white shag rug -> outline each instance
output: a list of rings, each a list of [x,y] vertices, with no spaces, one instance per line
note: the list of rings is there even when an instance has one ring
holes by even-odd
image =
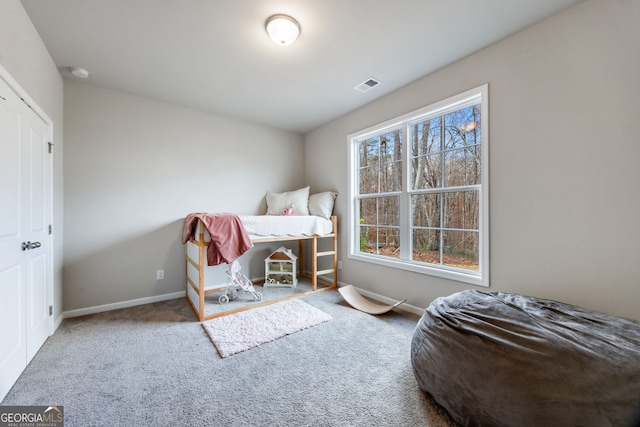
[[[293,299],[213,319],[201,323],[222,358],[247,350],[282,337],[317,325],[331,320],[331,316],[312,306],[298,299]]]

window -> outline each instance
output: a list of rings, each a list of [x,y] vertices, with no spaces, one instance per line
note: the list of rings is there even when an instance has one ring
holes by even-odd
[[[350,166],[349,257],[355,259],[457,280],[488,287],[488,86],[480,87],[395,119],[350,135]]]

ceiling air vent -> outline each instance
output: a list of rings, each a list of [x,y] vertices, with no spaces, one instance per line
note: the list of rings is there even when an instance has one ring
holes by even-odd
[[[372,78],[370,78],[354,87],[354,89],[364,93],[375,87],[381,83],[377,80],[371,77]]]

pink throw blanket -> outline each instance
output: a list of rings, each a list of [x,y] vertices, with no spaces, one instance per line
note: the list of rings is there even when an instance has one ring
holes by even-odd
[[[199,218],[211,236],[211,242],[207,248],[207,258],[209,266],[225,263],[230,264],[249,249],[254,247],[242,223],[237,215],[228,213],[216,213],[212,214],[204,213],[191,213],[185,218],[182,236],[182,243],[184,244],[194,237],[194,232]]]

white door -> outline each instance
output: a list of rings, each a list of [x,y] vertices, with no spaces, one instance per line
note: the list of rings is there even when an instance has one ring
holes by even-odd
[[[0,147],[2,155],[0,155],[0,204],[0,344],[0,399],[4,396],[18,377],[26,365],[26,333],[25,290],[23,277],[20,226],[20,145],[14,141],[20,141],[20,128],[21,102],[0,78]]]
[[[50,189],[50,162],[48,151],[49,126],[23,102],[4,81],[0,79],[0,276],[0,400],[4,397],[22,371],[44,342],[52,330],[52,318],[48,315],[51,298],[52,276],[50,269],[49,205]]]
[[[26,289],[26,297],[27,363],[31,360],[49,335],[50,329],[49,300],[50,279],[51,275],[49,261],[50,252],[49,237],[50,212],[49,207],[50,177],[50,163],[48,125],[29,109],[30,114],[22,116],[21,167],[21,241],[30,245],[24,251],[21,244],[22,259]]]

